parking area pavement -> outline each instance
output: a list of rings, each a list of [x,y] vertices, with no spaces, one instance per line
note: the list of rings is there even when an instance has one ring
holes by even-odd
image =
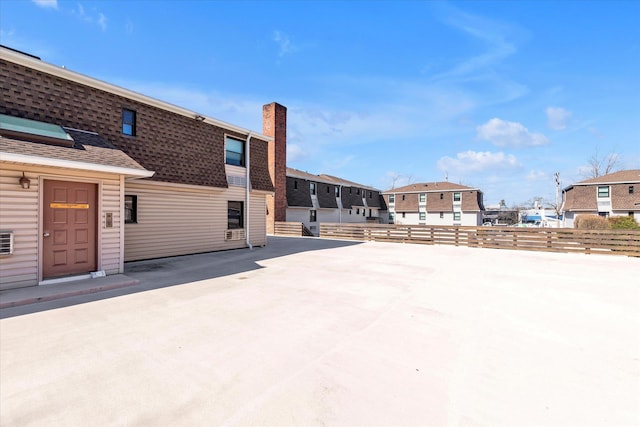
[[[0,324],[0,424],[27,426],[145,425],[172,426],[318,425],[347,426],[427,425],[432,426],[628,426],[640,424],[640,283],[640,259],[614,256],[548,253],[441,246],[340,242],[316,239],[270,238],[268,247],[131,263],[124,272],[140,284],[99,293],[5,309]]]

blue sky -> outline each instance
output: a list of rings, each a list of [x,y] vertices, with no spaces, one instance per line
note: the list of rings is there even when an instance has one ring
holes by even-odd
[[[482,189],[487,206],[504,199],[509,207],[539,197],[552,202],[555,198],[554,172],[559,172],[563,187],[585,178],[585,168],[593,154],[618,153],[620,170],[640,167],[640,1],[470,1],[466,2],[376,1],[122,1],[4,0],[0,4],[0,43],[37,55],[46,61],[254,130],[262,131],[262,105],[275,101],[288,107],[288,166],[316,174],[327,173],[381,189],[417,182],[446,180]]]

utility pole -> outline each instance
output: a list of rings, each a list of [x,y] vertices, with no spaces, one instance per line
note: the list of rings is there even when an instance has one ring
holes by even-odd
[[[554,175],[556,187],[555,199],[556,197],[555,204],[555,208],[557,217],[558,219],[560,214],[559,197],[560,180],[559,176],[561,175],[557,171]]]

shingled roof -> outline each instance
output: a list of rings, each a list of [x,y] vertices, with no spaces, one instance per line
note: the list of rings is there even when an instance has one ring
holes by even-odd
[[[445,181],[443,182],[438,182],[416,183],[383,191],[383,194],[396,193],[414,193],[412,192],[421,193],[435,191],[441,192],[446,191],[469,190],[479,190],[476,188],[470,187]]]
[[[640,183],[640,169],[635,169],[631,170],[626,170],[620,171],[581,181],[573,184],[574,185],[608,184],[627,183]]]
[[[65,167],[73,167],[84,169],[92,169],[91,165],[96,165],[95,169],[99,169],[99,167],[122,168],[122,173],[137,176],[151,176],[153,172],[147,170],[130,157],[96,133],[68,128],[63,128],[73,140],[73,145],[69,147],[29,141],[25,139],[10,138],[0,136],[0,151],[3,160],[11,159],[11,155],[18,155],[26,164],[30,161],[36,164],[41,164],[43,159],[51,159],[64,162]]]

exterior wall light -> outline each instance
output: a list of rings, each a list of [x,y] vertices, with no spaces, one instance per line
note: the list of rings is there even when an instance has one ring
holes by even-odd
[[[24,175],[24,171],[22,175],[22,176],[19,180],[19,182],[23,189],[29,189],[30,187],[30,180]]]

